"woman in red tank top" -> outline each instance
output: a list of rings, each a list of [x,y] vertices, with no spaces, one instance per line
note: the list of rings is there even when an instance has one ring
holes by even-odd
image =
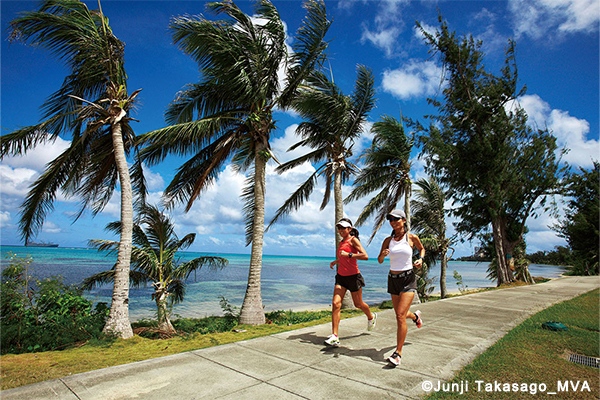
[[[337,264],[337,271],[332,306],[332,334],[325,340],[325,344],[337,347],[340,343],[338,336],[338,331],[341,314],[341,310],[342,300],[348,290],[351,292],[352,298],[355,306],[363,311],[368,318],[367,330],[371,331],[375,327],[377,315],[371,312],[368,305],[362,300],[362,288],[366,285],[357,265],[357,260],[368,260],[368,256],[358,237],[358,231],[352,227],[351,220],[344,218],[335,225],[342,239],[338,247],[337,255],[337,259],[329,264],[332,270]]]

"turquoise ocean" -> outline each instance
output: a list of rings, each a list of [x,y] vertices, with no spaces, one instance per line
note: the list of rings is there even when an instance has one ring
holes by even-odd
[[[331,303],[335,272],[329,268],[332,257],[305,257],[264,255],[262,267],[262,298],[266,311],[279,310],[323,308]],[[240,307],[245,293],[250,255],[182,252],[181,262],[203,255],[216,255],[229,259],[229,265],[220,271],[200,270],[188,280],[184,301],[174,307],[173,316],[194,318],[221,314],[220,300],[222,296],[235,306]],[[2,246],[0,250],[2,254],[1,266],[7,265],[7,256],[9,252],[21,257],[31,256],[33,261],[30,273],[39,279],[62,275],[66,284],[78,284],[85,278],[99,272],[110,269],[117,258],[94,249],[76,248],[38,248],[18,246]],[[359,267],[367,285],[363,290],[363,298],[369,305],[389,299],[387,292],[387,273],[389,262],[380,263],[374,258],[368,261],[359,261]],[[450,261],[447,273],[447,289],[455,292],[458,288],[452,274],[454,269],[462,276],[464,284],[469,288],[490,287],[496,284],[486,279],[487,263]],[[156,308],[151,298],[152,289],[148,287],[130,290],[130,316],[132,320],[154,317]],[[560,276],[564,271],[562,267],[531,264],[530,269],[532,275],[553,278]],[[112,290],[109,285],[85,293],[86,297],[92,301],[110,303]],[[438,281],[440,270],[439,264],[430,269],[430,277],[436,277],[434,293],[439,291]]]

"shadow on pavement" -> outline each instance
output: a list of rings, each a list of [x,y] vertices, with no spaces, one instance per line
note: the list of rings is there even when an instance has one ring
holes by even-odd
[[[367,358],[376,362],[385,362],[385,355],[395,349],[395,345],[385,347],[381,349],[372,348],[360,349],[352,349],[344,346],[343,341],[371,335],[367,333],[362,333],[357,335],[342,337],[342,343],[339,347],[327,346],[323,344],[324,338],[314,332],[310,332],[297,335],[292,335],[287,338],[287,340],[293,340],[302,343],[311,344],[323,347],[320,352],[332,354],[337,356],[342,355],[353,357]],[[410,343],[405,343],[405,345],[410,345]]]

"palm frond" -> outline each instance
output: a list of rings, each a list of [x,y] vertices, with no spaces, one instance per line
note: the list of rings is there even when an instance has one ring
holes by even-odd
[[[90,277],[84,279],[80,286],[84,290],[91,290],[106,284],[109,284],[114,282],[115,271],[113,266],[113,269],[95,274]],[[131,270],[129,275],[130,281],[130,285],[133,287],[138,288],[152,281],[147,275],[139,271]]]
[[[317,181],[318,173],[315,172],[302,184],[298,188],[285,202],[277,211],[275,215],[267,227],[266,231],[276,222],[293,211],[297,211],[310,197]]]
[[[331,163],[327,163],[325,170],[321,173],[324,174],[326,179],[324,195],[320,208],[321,211],[325,209],[325,208],[329,202],[331,195],[332,187],[334,183],[333,180],[333,172],[331,167]]]
[[[216,179],[221,169],[236,145],[235,136],[235,131],[220,138],[201,150],[194,156],[180,167],[170,183],[165,190],[165,195],[167,199],[167,204],[171,205],[176,202],[186,202],[186,212],[190,209],[194,201],[200,194],[204,190]]]
[[[114,282],[114,269],[106,271],[104,271],[93,275],[89,277],[84,279],[80,287],[84,290],[91,290],[97,287],[110,283]]]
[[[176,279],[170,281],[167,286],[167,290],[169,294],[169,302],[171,305],[176,304],[182,302],[185,296],[186,290],[186,285],[182,280]]]
[[[39,11],[26,13],[11,22],[11,40],[18,40],[35,44],[48,49],[52,54],[63,60],[71,72],[64,81],[60,89],[48,97],[42,108],[44,119],[52,117],[52,126],[47,130],[54,132],[69,128],[74,122],[80,102],[69,95],[73,95],[82,98],[101,99],[109,81],[122,85],[126,83],[123,58],[124,44],[113,35],[111,30],[102,29],[105,22],[99,14],[91,12],[83,2],[62,0],[63,1],[46,0],[41,3]]]
[[[21,207],[19,226],[23,239],[27,241],[41,228],[48,212],[53,211],[53,202],[56,196],[56,192],[61,188],[65,190],[70,187],[77,188],[78,177],[80,176],[82,167],[85,163],[85,154],[81,152],[77,142],[72,142],[70,146],[60,155],[56,159],[49,163],[45,172],[33,183],[29,192]]]
[[[197,121],[193,121],[167,127],[146,133],[138,137],[138,144],[144,146],[140,153],[140,157],[141,161],[150,165],[156,164],[164,159],[167,155],[172,154],[183,156],[195,153],[202,150],[205,146],[209,145],[217,138],[223,134],[229,132],[240,124],[239,110],[228,110],[207,117]]]
[[[359,135],[368,113],[375,107],[375,97],[374,78],[372,72],[367,66],[359,65],[357,73],[357,77],[354,90],[351,101],[352,107],[351,125],[347,128],[347,132],[352,134],[353,137]]]
[[[241,197],[244,204],[243,209],[244,218],[245,222],[245,232],[246,246],[252,243],[252,238],[254,230],[255,201],[255,195],[254,197],[255,187],[255,173],[250,173],[247,178],[245,183],[245,187],[243,188]]]
[[[173,271],[172,277],[175,279],[187,280],[192,272],[194,272],[202,268],[207,268],[213,271],[219,270],[227,266],[229,261],[225,258],[214,256],[202,256],[204,257],[199,257],[179,265],[178,268]]]
[[[326,58],[325,50],[327,49],[328,43],[324,39],[327,32],[331,24],[331,20],[328,20],[324,2],[322,1],[309,0],[304,3],[307,10],[307,14],[296,34],[293,47],[294,52],[290,61],[291,66],[288,69],[286,85],[279,99],[279,103],[282,108],[287,108],[292,102],[298,87],[311,71],[318,69]]]
[[[139,210],[146,204],[147,195],[149,191],[147,186],[147,182],[143,170],[143,164],[139,155],[137,152],[134,163],[130,169],[130,174],[132,183],[133,191],[136,197],[134,203],[135,208]]]
[[[35,125],[19,129],[0,137],[0,159],[9,156],[19,156],[24,154],[29,150],[40,144],[55,141],[61,131],[51,130],[51,126],[61,117],[59,116],[54,117]]]
[[[319,148],[315,150],[297,158],[284,163],[278,166],[275,170],[280,174],[287,171],[297,167],[307,162],[314,163],[321,162],[327,158],[328,148]]]
[[[93,239],[88,241],[88,246],[98,249],[100,251],[108,251],[108,255],[115,254],[118,250],[119,242],[115,241],[97,239]]]

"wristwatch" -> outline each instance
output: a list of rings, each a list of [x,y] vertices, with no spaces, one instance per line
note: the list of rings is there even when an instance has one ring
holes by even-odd
[[[353,254],[354,253],[349,253],[349,258],[352,258]]]

